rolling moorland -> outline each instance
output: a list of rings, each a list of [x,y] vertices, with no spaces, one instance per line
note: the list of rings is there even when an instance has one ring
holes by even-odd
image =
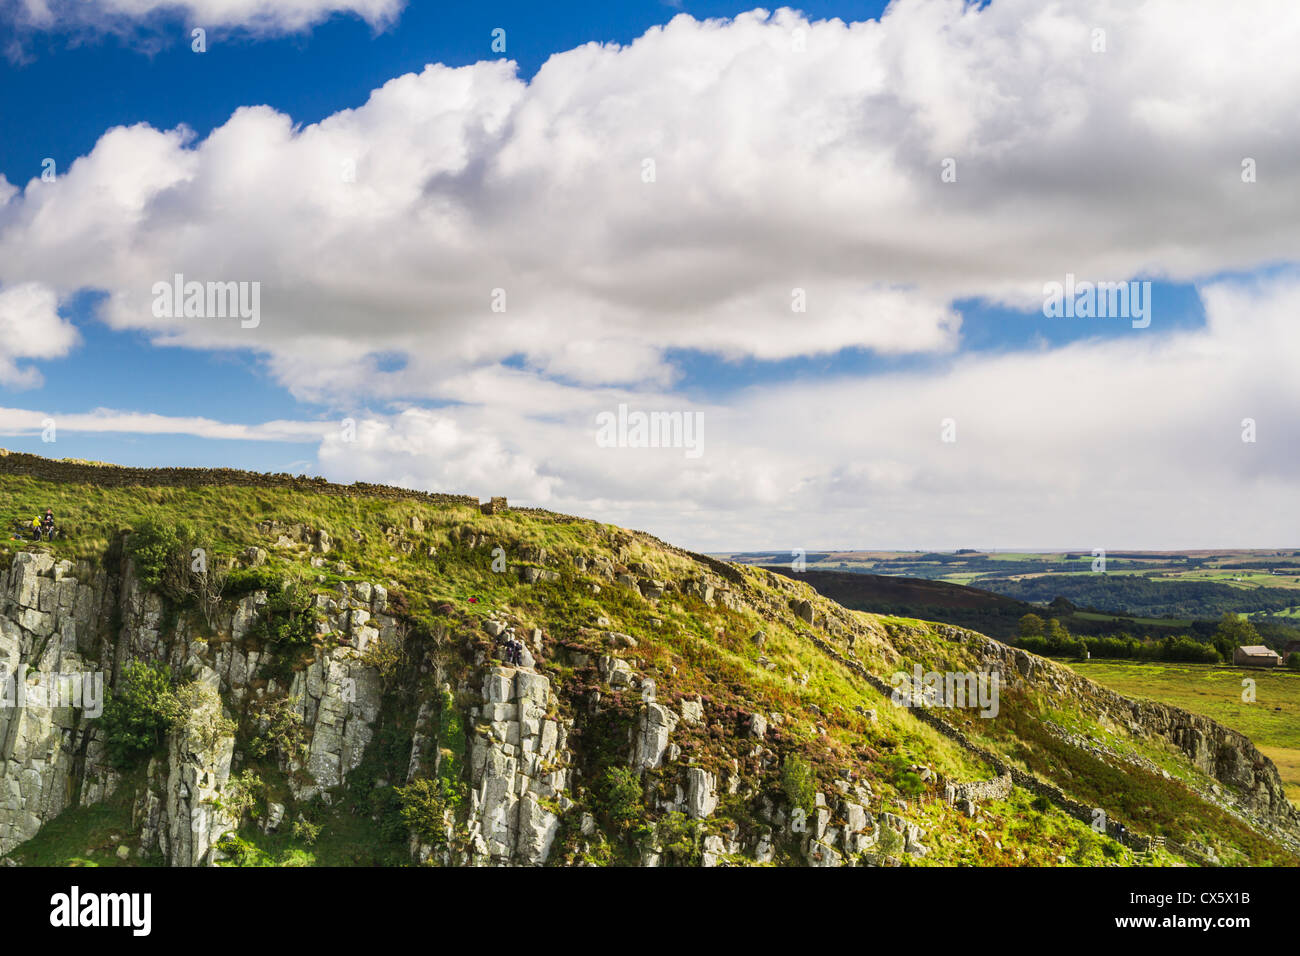
[[[24,679],[28,698],[0,708],[0,858],[8,865],[1165,865],[1300,864],[1300,819],[1273,764],[1243,733],[1175,706],[1130,700],[1060,664],[955,625],[846,609],[797,579],[684,551],[645,534],[577,518],[454,496],[227,471],[125,469],[0,455],[0,487],[16,521],[51,506],[67,537],[39,544],[14,537],[0,553],[0,665]],[[996,714],[918,697],[894,675],[923,672],[999,674]],[[110,693],[101,715],[36,704],[38,689],[87,672],[101,672]],[[898,686],[909,689],[910,706],[894,706]]]
[[[1108,552],[1104,574],[1094,572],[1091,552],[1029,553],[957,551],[953,552],[809,552],[803,557],[807,571],[910,577],[973,587],[1031,603],[1045,604],[1059,598],[1083,608],[1139,618],[1216,619],[1226,612],[1249,614],[1255,618],[1300,616],[1300,553],[1289,550],[1229,550],[1180,552]],[[789,551],[715,555],[732,562],[790,570],[792,562]]]

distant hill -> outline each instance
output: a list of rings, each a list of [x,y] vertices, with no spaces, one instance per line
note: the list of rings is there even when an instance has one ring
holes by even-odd
[[[1292,588],[1264,587],[1245,589],[1214,581],[1166,580],[1133,575],[1049,575],[1020,579],[987,579],[980,582],[983,586],[1015,600],[1039,602],[1065,597],[1075,604],[1109,612],[1145,616],[1167,616],[1181,618],[1216,618],[1225,613],[1279,612],[1300,603],[1300,592]]]
[[[1166,636],[1174,629],[1206,638],[1218,623],[1212,619],[1193,621],[1172,619],[1168,622],[1136,619],[1120,613],[1100,613],[1091,605],[1080,605],[1045,588],[1034,595],[1049,603],[1030,603],[1010,596],[963,585],[936,580],[850,572],[809,570],[794,573],[786,564],[765,568],[775,573],[801,580],[840,605],[867,612],[931,620],[974,629],[999,639],[1012,641],[1017,637],[1020,617],[1028,613],[1059,619],[1073,633],[1081,635],[1112,634],[1120,629],[1134,636]],[[1058,576],[1057,583],[1073,581],[1072,577]]]
[[[767,567],[770,571],[803,581],[838,604],[856,610],[937,621],[978,630],[995,638],[1008,639],[1017,636],[1019,619],[1026,613],[1043,613],[1044,609],[1019,600],[979,589],[935,580],[837,571],[792,571],[787,564]]]

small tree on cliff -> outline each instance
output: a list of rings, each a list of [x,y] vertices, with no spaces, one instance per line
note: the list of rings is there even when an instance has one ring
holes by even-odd
[[[781,776],[782,789],[792,808],[801,808],[805,814],[811,815],[815,809],[816,781],[811,767],[808,762],[799,756],[792,754],[785,758],[782,765]]]
[[[148,519],[132,532],[127,546],[138,580],[145,588],[158,591],[177,606],[193,606],[199,610],[210,628],[231,571],[230,562],[208,554],[207,549],[198,547],[198,536],[189,526],[180,523],[172,524]]]
[[[167,731],[181,715],[181,708],[173,687],[170,669],[164,664],[136,662],[126,665],[116,691],[107,690],[103,716],[106,749],[110,760],[118,768],[128,767],[136,758],[159,747]]]

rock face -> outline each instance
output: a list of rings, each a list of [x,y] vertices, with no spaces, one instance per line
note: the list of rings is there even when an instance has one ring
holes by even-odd
[[[552,703],[549,679],[528,669],[494,667],[487,672],[481,688],[481,701],[471,747],[472,789],[469,826],[472,839],[472,863],[539,865],[547,861],[560,824],[559,814],[571,804],[566,792],[569,758],[566,746],[568,731],[565,725],[549,715]]]
[[[293,770],[307,770],[305,775],[295,773],[289,778],[294,799],[307,799],[345,782],[348,773],[359,766],[370,741],[380,705],[381,684],[374,670],[358,661],[356,652],[341,648],[336,654],[321,650],[305,674],[296,675],[289,693],[290,699],[298,702],[304,726],[310,728],[311,740],[305,768],[294,765]]]
[[[215,672],[208,670],[200,678],[183,723],[170,733],[165,788],[158,802],[161,815],[153,825],[158,841],[157,847],[142,844],[146,850],[158,848],[172,866],[198,866],[209,862],[210,849],[222,835],[236,828],[239,821],[221,809],[216,799],[228,782],[234,749],[233,724],[225,722],[222,703],[216,689],[218,681]]]
[[[139,588],[128,564],[117,573],[54,559],[42,552],[18,552],[0,582],[0,697],[11,688],[0,711],[0,855],[36,835],[43,825],[73,804],[90,805],[111,796],[121,782],[107,760],[100,722],[104,689],[112,687],[133,660],[164,663],[209,691],[189,706],[185,721],[168,736],[166,758],[153,760],[133,804],[142,851],[159,853],[171,866],[211,864],[214,844],[240,822],[219,810],[235,754],[232,717],[285,692],[301,721],[307,756],[301,766],[287,754],[283,757],[294,796],[302,800],[340,785],[362,761],[382,699],[380,679],[355,645],[398,638],[398,622],[384,613],[387,596],[383,587],[342,585],[337,598],[318,597],[322,632],[349,642],[316,650],[316,659],[285,689],[263,675],[266,657],[244,641],[268,601],[261,591],[230,604],[214,623],[217,637],[209,641],[192,633],[183,619],[164,634],[162,601]],[[202,727],[228,726],[218,737],[203,736]],[[63,698],[51,698],[49,689],[62,687]]]
[[[41,826],[79,798],[86,804],[106,797],[115,787],[115,775],[108,769],[92,723],[75,707],[48,707],[50,691],[82,690],[77,699],[86,700],[94,696],[97,669],[83,656],[95,647],[95,624],[100,619],[107,577],[84,564],[75,567],[68,561],[55,562],[50,554],[19,552],[0,582],[0,694],[5,702],[0,708],[0,854],[36,834]],[[85,748],[85,768],[73,788],[74,755]]]
[[[702,769],[692,767],[687,772],[686,812],[693,818],[700,819],[707,817],[716,809],[718,801],[715,776]]]
[[[669,709],[657,703],[648,703],[642,707],[638,732],[634,742],[633,765],[637,770],[655,769],[661,765],[665,752],[668,748],[670,735],[678,721],[677,715]]]
[[[268,603],[260,591],[231,603],[215,623],[217,637],[208,641],[190,633],[183,621],[164,634],[162,601],[139,588],[128,566],[118,575],[55,562],[49,554],[19,553],[0,583],[0,664],[6,675],[23,674],[29,702],[60,673],[101,674],[109,686],[131,661],[157,661],[192,679],[196,695],[184,719],[169,735],[165,755],[152,759],[132,805],[140,851],[177,866],[210,865],[218,856],[216,844],[241,823],[221,807],[237,755],[233,727],[241,714],[259,715],[272,700],[285,700],[302,732],[302,751],[278,754],[295,801],[329,796],[360,765],[371,742],[382,699],[383,683],[365,653],[371,643],[401,639],[400,626],[386,611],[387,590],[376,584],[343,584],[334,596],[316,595],[319,631],[326,638],[285,688],[263,673],[272,661],[245,641]],[[568,798],[568,726],[556,718],[549,679],[528,668],[493,668],[485,674],[471,738],[470,852],[464,863],[540,865],[548,860]],[[0,855],[36,835],[44,824],[75,802],[90,804],[111,795],[120,782],[107,761],[98,723],[77,707],[48,707],[0,707]],[[659,763],[676,715],[652,703],[644,736],[646,761]],[[614,681],[627,681],[632,673],[625,662],[611,659]],[[411,776],[420,768],[420,740],[411,755]],[[329,539],[315,535],[318,549]]]
[[[796,615],[806,623],[813,624],[815,620],[815,610],[813,604],[807,600],[798,600],[793,603],[793,609]]]

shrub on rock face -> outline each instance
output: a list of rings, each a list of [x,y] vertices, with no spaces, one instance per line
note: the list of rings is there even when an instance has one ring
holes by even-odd
[[[812,814],[815,809],[816,790],[815,779],[810,765],[800,757],[793,755],[786,758],[782,766],[782,789],[792,808],[802,808],[806,814]]]
[[[216,750],[223,738],[232,736],[236,728],[235,722],[225,716],[222,700],[217,690],[209,684],[199,681],[191,681],[178,689],[175,695],[178,717],[175,723],[187,735],[186,745],[197,753],[206,753]]]
[[[616,766],[607,768],[597,781],[595,794],[599,810],[615,830],[622,832],[629,829],[645,815],[642,800],[642,786],[639,776],[629,767]]]
[[[241,821],[245,815],[252,813],[256,810],[258,801],[264,790],[264,784],[260,777],[252,769],[246,769],[239,774],[231,775],[219,805],[236,819]]]
[[[230,572],[226,583],[225,596],[229,598],[238,598],[259,590],[273,592],[279,590],[281,574],[266,567],[237,568]]]
[[[441,847],[447,842],[446,823],[446,812],[450,809],[454,810],[457,795],[441,779],[417,779],[407,786],[395,789],[401,801],[401,814],[404,821],[422,842],[436,848]]]
[[[162,743],[165,733],[182,714],[173,686],[170,669],[164,664],[133,662],[125,668],[116,691],[107,691],[103,714],[105,742],[110,761],[119,768],[128,766],[137,758],[152,751]]]
[[[254,865],[260,855],[255,846],[233,834],[225,834],[216,844],[217,851],[224,855],[229,864],[237,867]]]
[[[270,754],[277,754],[294,763],[305,764],[309,755],[309,743],[302,713],[298,708],[300,698],[286,697],[254,705],[259,733],[246,745],[245,750],[253,759],[261,759]]]
[[[881,826],[875,854],[880,858],[902,856],[906,845],[906,840],[903,834],[889,826]]]
[[[209,556],[207,548],[199,548],[198,534],[187,525],[147,520],[129,536],[127,546],[140,584],[148,590],[157,591],[175,605],[197,608],[211,627],[232,570],[227,562],[217,560],[215,555]]]
[[[321,827],[304,819],[296,821],[293,825],[292,830],[293,837],[301,841],[309,846],[314,845],[320,833]]]
[[[886,761],[890,781],[902,796],[917,796],[925,791],[925,784],[920,774],[911,769],[912,766],[908,758],[900,754],[895,754]]]
[[[662,849],[666,865],[682,867],[699,867],[703,858],[702,849],[703,834],[701,821],[694,820],[679,812],[670,812],[656,826],[656,840]]]
[[[188,530],[180,526],[148,519],[130,535],[127,548],[134,565],[138,580],[146,588],[152,590],[164,589],[167,582],[175,573],[175,568],[190,537]]]
[[[289,582],[268,595],[268,602],[254,630],[257,636],[272,643],[294,645],[305,645],[311,642],[316,632],[316,616],[310,590],[294,582]]]

